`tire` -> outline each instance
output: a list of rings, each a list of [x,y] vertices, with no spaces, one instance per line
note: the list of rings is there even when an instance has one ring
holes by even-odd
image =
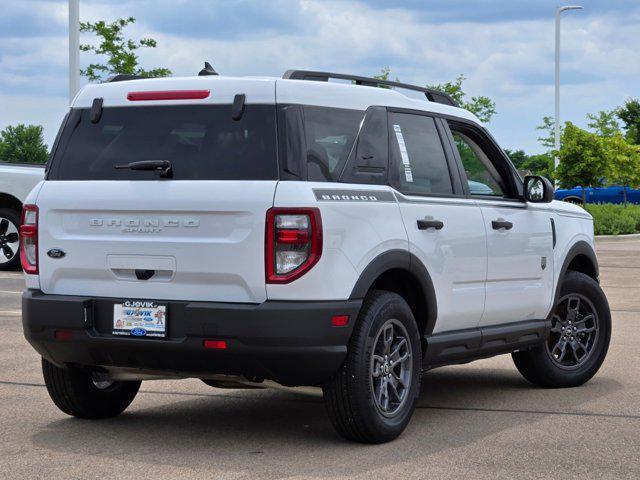
[[[102,419],[114,417],[123,412],[131,403],[135,397],[140,387],[141,381],[105,382],[100,386],[100,382],[95,382],[92,376],[85,371],[78,368],[59,368],[43,358],[42,363],[43,374],[48,393],[55,404],[60,410],[68,415],[84,419]]]
[[[545,344],[530,350],[516,352],[511,355],[518,370],[531,383],[546,388],[561,388],[581,386],[595,375],[604,361],[609,347],[611,332],[611,317],[608,302],[599,284],[589,276],[579,272],[568,271],[561,284],[559,299],[551,316],[552,326],[549,338]],[[590,319],[588,314],[589,310],[593,310],[594,318]],[[579,312],[574,317],[570,312]],[[589,347],[588,351],[582,345]]]
[[[365,443],[383,443],[393,440],[401,434],[411,419],[420,390],[421,364],[422,358],[420,336],[412,311],[403,298],[394,293],[383,291],[372,291],[365,298],[348,346],[347,357],[341,368],[323,387],[325,406],[332,424],[341,436],[348,440]],[[396,361],[393,367],[383,365],[384,335],[391,328],[395,335],[389,349],[392,353],[401,343],[398,354],[387,356],[392,359],[409,354],[405,362]],[[388,380],[386,397],[387,412],[374,398],[374,394],[380,393],[382,384]],[[405,387],[397,380],[401,376],[406,383]],[[371,375],[374,370],[379,375],[375,378]],[[393,395],[394,389],[400,392],[398,396]],[[373,353],[380,354],[374,360]],[[385,380],[385,375],[393,375]],[[402,338],[407,341],[402,344]]]
[[[18,270],[20,266],[19,241],[20,213],[12,209],[6,208],[0,208],[0,270]]]

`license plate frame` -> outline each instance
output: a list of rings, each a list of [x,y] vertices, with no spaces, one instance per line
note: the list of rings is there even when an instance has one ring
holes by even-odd
[[[160,302],[148,300],[129,299],[113,303],[112,332],[113,335],[139,338],[166,338],[167,334],[168,316],[168,304],[164,302]]]

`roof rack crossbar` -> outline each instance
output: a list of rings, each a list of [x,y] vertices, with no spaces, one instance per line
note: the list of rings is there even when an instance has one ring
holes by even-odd
[[[393,87],[422,92],[429,101],[457,107],[460,107],[455,100],[449,95],[440,91],[419,86],[393,81],[353,75],[327,72],[299,70],[287,70],[283,76],[283,79],[318,81],[322,81],[327,82],[331,79],[349,80],[353,82],[357,85],[378,87],[383,86]]]

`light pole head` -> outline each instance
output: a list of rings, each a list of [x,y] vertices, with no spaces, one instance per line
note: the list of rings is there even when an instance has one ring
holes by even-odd
[[[557,12],[558,15],[563,12],[569,10],[580,10],[584,8],[583,6],[577,5],[570,5],[566,6],[558,7]]]

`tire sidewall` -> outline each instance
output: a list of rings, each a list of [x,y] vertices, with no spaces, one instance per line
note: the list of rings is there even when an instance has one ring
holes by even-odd
[[[380,436],[386,439],[392,439],[398,436],[404,429],[412,416],[419,393],[420,387],[421,365],[421,348],[418,330],[411,309],[401,297],[392,293],[384,293],[376,300],[360,319],[361,335],[358,340],[365,342],[358,349],[350,348],[350,352],[359,351],[364,353],[357,358],[352,358],[350,363],[354,367],[352,373],[352,385],[356,393],[355,397],[358,402],[365,417],[363,420]],[[394,319],[400,322],[406,330],[411,344],[412,354],[412,375],[411,386],[406,400],[400,411],[392,417],[386,417],[379,412],[373,397],[373,386],[370,376],[370,362],[376,339],[382,326],[390,319]]]

